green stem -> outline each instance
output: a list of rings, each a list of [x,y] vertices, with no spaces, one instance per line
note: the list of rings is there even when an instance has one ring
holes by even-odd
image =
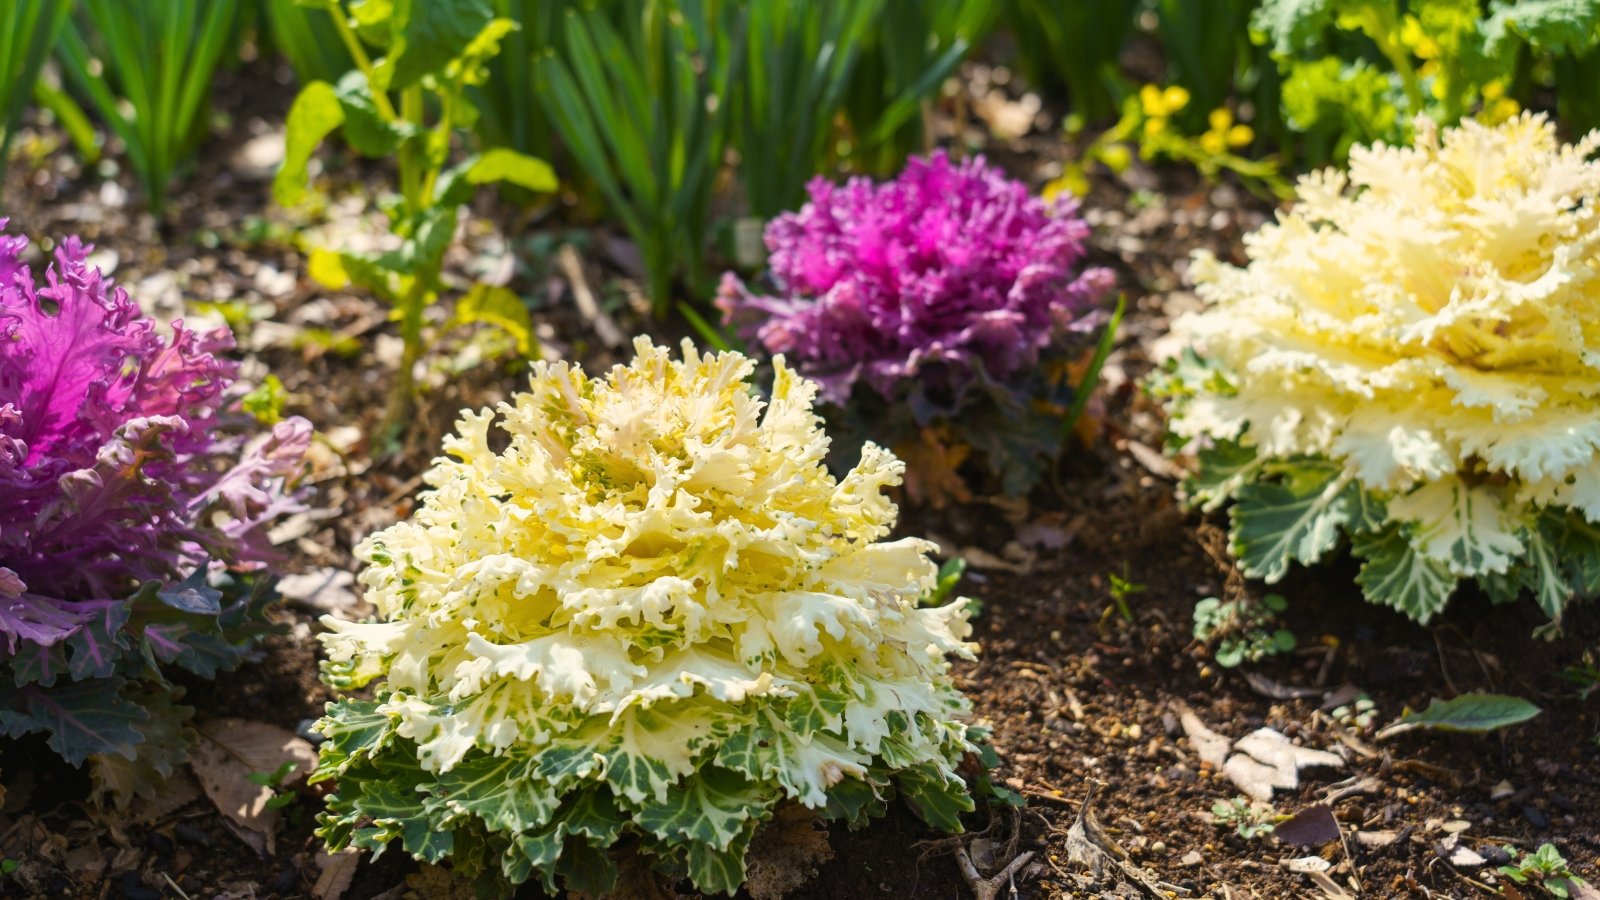
[[[1380,51],[1391,64],[1401,79],[1403,89],[1411,106],[1411,115],[1423,113],[1427,105],[1421,82],[1406,50],[1394,42],[1392,35],[1400,28],[1391,9],[1367,7],[1364,13],[1368,36],[1373,39]]]
[[[366,77],[373,96],[375,105],[385,120],[392,123],[396,118],[396,113],[386,93],[378,89],[374,82],[374,67],[359,38],[349,24],[348,17],[334,9],[330,17],[335,23],[339,36],[354,61]]]
[[[398,448],[399,441],[407,429],[415,392],[415,367],[422,355],[422,335],[423,313],[427,303],[427,289],[421,279],[415,279],[401,300],[403,352],[400,366],[388,397],[383,418],[379,426],[377,444],[387,452]]]

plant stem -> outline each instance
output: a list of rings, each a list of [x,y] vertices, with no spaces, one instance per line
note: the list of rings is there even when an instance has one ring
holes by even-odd
[[[417,278],[401,298],[403,352],[399,368],[387,399],[384,415],[379,426],[375,443],[386,454],[397,450],[401,439],[408,427],[415,393],[415,367],[422,354],[422,320],[428,292],[422,281]]]

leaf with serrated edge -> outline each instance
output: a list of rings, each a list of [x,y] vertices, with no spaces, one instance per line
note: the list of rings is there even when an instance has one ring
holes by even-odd
[[[1425,624],[1444,608],[1456,587],[1456,578],[1440,563],[1426,558],[1415,552],[1399,525],[1390,525],[1380,533],[1358,535],[1353,543],[1353,554],[1365,561],[1356,579],[1368,600],[1397,609],[1419,623]]]
[[[1282,481],[1251,483],[1239,488],[1233,508],[1231,542],[1243,570],[1272,584],[1284,578],[1293,562],[1312,564],[1337,545],[1342,531],[1359,507],[1360,488],[1337,466],[1323,462],[1307,461],[1283,464]]]

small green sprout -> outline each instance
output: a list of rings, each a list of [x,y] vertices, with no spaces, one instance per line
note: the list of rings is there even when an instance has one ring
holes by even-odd
[[[1271,804],[1251,802],[1241,795],[1230,801],[1216,801],[1211,810],[1215,823],[1221,826],[1233,828],[1240,837],[1249,840],[1271,834],[1275,828],[1275,822],[1281,818]]]
[[[1376,718],[1376,705],[1369,696],[1363,693],[1356,697],[1352,702],[1335,708],[1331,714],[1333,719],[1342,726],[1364,730],[1371,728]]]
[[[265,804],[272,809],[280,809],[293,803],[297,795],[293,790],[284,790],[284,781],[295,771],[297,763],[293,760],[288,760],[275,770],[270,772],[251,772],[246,777],[250,782],[259,786],[271,788],[275,795]]]
[[[1287,601],[1281,594],[1267,594],[1259,603],[1245,599],[1226,601],[1213,597],[1204,598],[1195,606],[1193,635],[1196,640],[1208,644],[1215,642],[1214,660],[1221,666],[1231,668],[1246,662],[1258,662],[1265,657],[1294,650],[1296,639],[1292,632],[1282,628],[1268,631],[1267,626],[1288,607]]]
[[[1499,871],[1516,884],[1537,886],[1553,897],[1568,898],[1576,893],[1574,889],[1587,883],[1571,871],[1567,861],[1553,844],[1545,843],[1534,852],[1517,857],[1518,851],[1513,847],[1504,848],[1512,855],[1512,864],[1500,867]]]

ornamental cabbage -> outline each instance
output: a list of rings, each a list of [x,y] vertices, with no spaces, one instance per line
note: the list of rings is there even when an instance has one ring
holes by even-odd
[[[1347,540],[1363,566],[1357,579],[1367,598],[1425,622],[1442,610],[1460,583],[1471,579],[1498,603],[1530,590],[1557,626],[1571,597],[1600,592],[1600,193],[1599,132],[1564,147],[1544,116],[1523,115],[1493,127],[1472,121],[1443,131],[1420,119],[1413,147],[1356,148],[1348,175],[1331,169],[1301,178],[1296,206],[1245,240],[1249,264],[1241,269],[1202,254],[1192,270],[1206,309],[1178,319],[1174,329],[1197,346],[1156,387],[1170,398],[1173,435],[1202,447],[1190,494],[1208,510],[1232,500],[1232,546],[1246,574],[1277,582],[1294,562],[1315,563]]]
[[[616,877],[618,855],[637,852],[670,877],[687,876],[702,891],[732,893],[744,880],[745,854],[755,830],[783,803],[799,803],[825,818],[861,823],[898,792],[930,823],[953,831],[973,804],[958,766],[980,746],[945,657],[972,658],[966,605],[918,606],[938,575],[922,539],[888,539],[898,511],[882,490],[898,481],[903,467],[890,453],[868,444],[857,467],[837,480],[823,464],[830,445],[811,406],[816,387],[776,360],[773,394],[765,403],[750,391],[751,362],[736,352],[702,356],[686,341],[681,362],[639,337],[636,360],[595,379],[564,363],[535,363],[530,390],[491,410],[464,412],[414,517],[367,538],[356,551],[369,564],[360,577],[382,620],[358,624],[325,617],[328,682],[349,689],[382,678],[374,699],[334,702],[316,728],[327,736],[313,780],[337,780],[319,831],[330,846],[381,849],[394,839],[420,860],[444,860],[492,893],[537,876],[547,890],[607,891]]]
[[[167,681],[172,666],[207,678],[237,665],[265,623],[259,613],[267,594],[218,588],[239,585],[231,574],[258,570],[273,557],[267,525],[300,504],[282,485],[299,470],[311,429],[303,419],[288,419],[263,436],[238,427],[250,418],[230,411],[236,365],[216,355],[232,346],[228,331],[196,332],[175,321],[168,339],[126,294],[85,263],[89,248],[73,237],[62,240],[41,285],[20,259],[26,239],[0,235],[0,498],[0,732],[12,737],[43,731],[53,749],[75,765],[90,761],[98,791],[125,801],[134,791],[147,790],[185,756],[187,708],[172,703],[183,691]]]
[[[880,185],[860,176],[840,186],[818,177],[809,185],[810,203],[771,222],[765,234],[777,296],[756,295],[731,274],[725,275],[717,303],[744,334],[771,353],[784,353],[803,375],[819,383],[825,401],[840,406],[855,402],[874,434],[940,425],[954,429],[961,441],[981,451],[1012,493],[1026,492],[1061,445],[1061,414],[1072,398],[1061,362],[1099,318],[1091,314],[1112,283],[1109,269],[1082,267],[1089,230],[1067,193],[1045,202],[980,156],[955,164],[941,151],[926,159],[911,159],[898,179]]]

